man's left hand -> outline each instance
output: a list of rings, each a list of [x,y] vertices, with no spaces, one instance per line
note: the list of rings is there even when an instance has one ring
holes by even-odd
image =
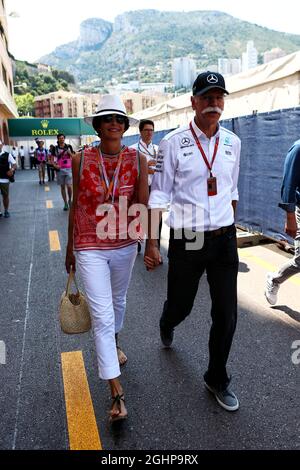
[[[152,271],[161,263],[162,259],[161,260],[161,255],[157,246],[152,244],[146,241],[146,245],[144,257],[144,263],[148,271]]]

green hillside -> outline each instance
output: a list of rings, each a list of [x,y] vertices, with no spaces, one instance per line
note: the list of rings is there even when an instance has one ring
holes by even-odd
[[[300,35],[293,35],[275,31],[237,19],[225,13],[209,11],[177,12],[162,12],[154,10],[139,10],[125,13],[116,18],[112,31],[102,43],[86,49],[76,46],[80,42],[75,41],[57,48],[54,52],[41,58],[41,62],[54,66],[59,69],[68,71],[76,77],[77,81],[87,84],[102,85],[113,79],[120,81],[137,80],[146,81],[169,81],[171,77],[171,58],[189,56],[196,60],[198,69],[205,68],[213,64],[217,64],[218,57],[239,58],[246,49],[247,41],[252,40],[260,54],[274,47],[278,47],[284,50],[287,54],[300,49]]]
[[[47,94],[62,89],[68,91],[70,85],[75,85],[75,79],[69,72],[60,70],[52,69],[52,71],[47,73],[39,71],[36,65],[23,61],[14,60],[15,73],[14,78],[14,96],[20,116],[34,115],[34,97],[37,96]]]

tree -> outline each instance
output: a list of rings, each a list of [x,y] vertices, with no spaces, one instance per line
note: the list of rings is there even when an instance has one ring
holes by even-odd
[[[68,83],[64,80],[61,80],[61,79],[56,83],[59,83],[59,89],[62,89],[66,91],[69,91]]]
[[[27,94],[19,95],[15,95],[15,100],[20,117],[21,116],[33,116],[34,114],[34,96],[29,93],[25,93]]]
[[[28,66],[27,69],[24,62],[16,61],[16,73],[14,79],[14,81],[17,86],[15,89],[15,94],[22,97],[26,91],[27,92],[34,96],[42,95],[62,89],[69,92],[69,83],[74,83],[74,77],[70,74],[68,72],[53,70],[52,74],[41,73],[37,73],[33,64]],[[19,85],[26,83],[27,87],[25,88]]]
[[[70,84],[75,84],[75,80],[74,76],[69,73],[70,72],[59,70],[53,69],[52,72],[53,77],[57,80],[63,80]]]

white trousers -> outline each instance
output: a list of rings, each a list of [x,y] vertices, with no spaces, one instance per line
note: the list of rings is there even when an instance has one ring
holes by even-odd
[[[123,325],[126,307],[126,296],[137,251],[137,243],[123,248],[112,250],[89,250],[76,252],[77,266],[82,279],[86,296],[90,308],[100,378],[107,380],[115,378],[120,375],[120,368],[118,360],[115,337],[115,334],[119,333]]]

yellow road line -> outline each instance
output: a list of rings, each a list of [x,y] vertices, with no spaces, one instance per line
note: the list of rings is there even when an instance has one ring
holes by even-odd
[[[47,200],[46,203],[46,208],[49,209],[53,209],[53,202],[51,200]]]
[[[45,186],[44,190],[45,188],[45,192],[50,192],[50,187],[49,186]]]
[[[59,236],[57,231],[49,231],[49,235],[50,251],[61,251],[61,247],[59,239]]]
[[[248,252],[244,251],[246,249],[239,249],[239,257],[242,259],[248,259],[252,261],[257,265],[261,266],[262,267],[268,271],[276,272],[278,270],[278,266],[276,266],[268,262],[267,262],[260,258]],[[295,285],[300,286],[300,279],[295,277],[291,277],[291,278],[286,281],[293,283]]]
[[[267,262],[260,258],[251,254],[251,253],[243,251],[243,249],[239,249],[239,257],[245,259],[250,259],[258,265],[268,270],[269,271],[276,271],[276,267],[272,264],[268,262]]]
[[[66,407],[67,419],[69,435],[70,450],[102,450],[102,447],[97,426],[94,410],[86,374],[83,357],[81,351],[61,353],[62,361],[62,368]]]

